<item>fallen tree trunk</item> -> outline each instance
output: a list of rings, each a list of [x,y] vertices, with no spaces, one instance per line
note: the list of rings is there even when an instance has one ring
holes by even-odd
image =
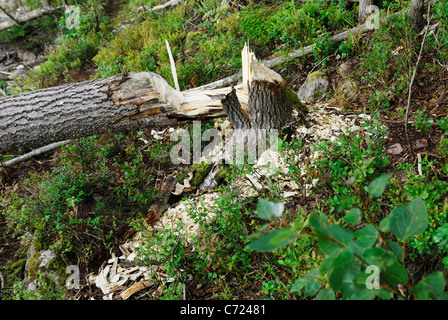
[[[189,90],[182,92],[175,90],[159,75],[149,72],[136,73],[128,76],[121,75],[99,80],[92,80],[39,90],[0,99],[0,154],[23,149],[35,148],[55,142],[110,132],[119,132],[147,127],[166,126],[177,126],[178,119],[212,117],[225,115],[222,105],[221,99],[233,90],[241,106],[250,117],[250,122],[253,128],[279,128],[291,120],[292,101],[289,106],[284,98],[286,83],[277,73],[262,66],[261,67],[254,57],[249,69],[251,79],[255,81],[252,89],[248,91],[244,86],[222,88],[211,90]]]

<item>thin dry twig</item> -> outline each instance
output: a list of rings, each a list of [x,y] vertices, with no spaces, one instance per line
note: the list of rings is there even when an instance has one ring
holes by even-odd
[[[409,85],[408,97],[406,109],[405,122],[405,133],[407,141],[410,151],[412,155],[414,154],[412,146],[410,142],[408,130],[408,125],[409,111],[412,93],[412,86],[415,79],[416,74],[423,50],[426,40],[429,28],[429,25],[432,18],[432,15],[430,18],[430,9],[431,5],[430,4],[428,5],[427,22],[426,29],[424,35],[417,60]]]

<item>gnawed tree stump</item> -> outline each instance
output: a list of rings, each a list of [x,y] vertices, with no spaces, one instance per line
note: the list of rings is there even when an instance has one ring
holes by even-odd
[[[245,46],[242,53],[243,91],[248,91],[249,96],[247,106],[247,111],[242,108],[234,89],[224,97],[221,101],[224,110],[235,129],[280,129],[292,123],[292,113],[293,109],[299,110],[299,114],[303,116],[306,111],[306,107],[302,104],[284,79],[277,73],[258,62],[253,53]]]

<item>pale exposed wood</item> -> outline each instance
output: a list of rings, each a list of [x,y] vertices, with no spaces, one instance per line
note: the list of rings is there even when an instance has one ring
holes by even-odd
[[[177,91],[180,91],[177,74],[176,68],[174,60],[170,47],[169,43],[166,39],[165,41],[166,45],[169,56],[171,70],[172,72],[174,84]]]
[[[155,283],[152,281],[146,280],[142,280],[134,284],[125,290],[120,294],[120,297],[124,300],[126,300],[134,294],[140,291],[152,286]]]
[[[154,12],[160,10],[169,8],[177,5],[184,2],[182,1],[184,0],[172,0],[168,1],[163,4],[155,6],[151,8],[147,6],[143,6],[138,9],[143,9],[146,11],[150,12]]]

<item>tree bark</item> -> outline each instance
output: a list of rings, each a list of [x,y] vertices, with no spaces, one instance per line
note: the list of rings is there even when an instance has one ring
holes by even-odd
[[[221,101],[224,111],[229,118],[230,121],[235,129],[249,129],[251,125],[250,124],[248,116],[242,109],[234,88],[232,91],[224,97]]]
[[[358,19],[358,23],[361,24],[365,23],[365,22],[367,18],[370,14],[371,13],[368,9],[368,8],[370,5],[374,5],[374,0],[360,0],[359,3]]]
[[[276,72],[264,66],[258,62],[253,53],[249,52],[248,48],[246,45],[243,51],[242,68],[243,88],[249,92],[247,112],[243,111],[238,100],[238,98],[233,90],[221,101],[224,110],[235,129],[280,129],[290,123],[294,102],[286,98],[288,86],[285,80]]]
[[[423,12],[423,1],[421,0],[413,0],[411,5],[409,8],[410,15],[411,15],[414,27],[419,30],[421,29],[424,23]]]
[[[174,124],[176,120],[167,118],[166,114],[175,111],[172,109],[179,105],[176,101],[176,95],[169,90],[175,91],[159,75],[148,73],[142,73],[125,77],[120,75],[105,79],[88,81],[39,90],[0,99],[0,154],[23,148],[34,148],[58,141],[78,138],[101,133],[127,130],[150,126]]]

